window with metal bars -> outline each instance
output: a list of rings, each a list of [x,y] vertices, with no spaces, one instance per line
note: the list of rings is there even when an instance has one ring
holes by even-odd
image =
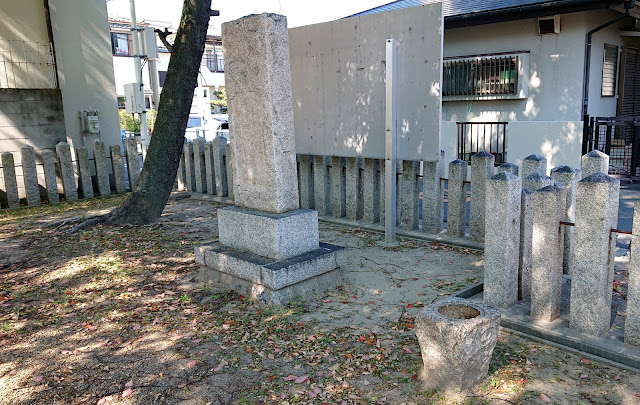
[[[502,54],[500,55],[493,55],[470,57],[445,58],[443,65],[443,96],[481,96],[514,95],[518,94],[518,80],[519,54]]]
[[[610,45],[604,44],[604,56],[602,74],[602,78],[601,97],[614,97],[616,94],[616,86],[618,58],[618,46]]]

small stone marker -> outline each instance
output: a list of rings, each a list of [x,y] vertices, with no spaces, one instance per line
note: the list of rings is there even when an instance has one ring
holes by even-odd
[[[195,191],[198,193],[206,193],[206,171],[204,155],[204,141],[198,138],[193,141],[193,151],[194,153],[193,158],[194,162],[195,182]]]
[[[194,152],[193,143],[186,141],[183,147],[183,154],[185,169],[185,184],[187,192],[191,192],[195,191],[195,181],[196,181],[194,160],[193,158]]]
[[[362,218],[363,205],[361,187],[361,179],[360,174],[362,163],[362,158],[349,157],[351,158],[345,158],[345,169],[346,173],[345,177],[346,189],[346,215],[347,219],[353,221]]]
[[[403,169],[402,178],[402,214],[401,221],[403,229],[410,230],[418,229],[419,225],[419,176],[420,162],[406,160],[402,162]]]
[[[124,168],[120,145],[109,145],[110,154],[112,165],[112,171],[114,180],[115,188],[117,194],[122,194],[126,193],[125,181],[124,176]]]
[[[521,171],[523,179],[535,172],[538,172],[543,175],[546,175],[547,167],[547,159],[541,155],[533,154],[524,158],[522,162],[522,169]]]
[[[313,159],[314,191],[315,209],[320,217],[327,215],[331,212],[330,207],[330,186],[328,173],[328,169],[330,157],[324,156],[314,155]]]
[[[505,163],[497,167],[497,172],[503,172],[505,171],[515,175],[518,176],[519,172],[519,166],[516,165],[512,163]]]
[[[363,162],[363,179],[362,183],[363,191],[363,222],[371,224],[379,222],[380,212],[380,194],[379,183],[380,183],[378,167],[380,160],[376,159],[365,158]]]
[[[640,202],[634,203],[633,227],[631,241],[631,245],[627,299],[626,314],[624,330],[624,342],[631,345],[640,346]]]
[[[538,189],[546,187],[555,184],[552,178],[538,171],[536,171],[522,179],[522,187],[533,192],[537,191]]]
[[[205,163],[206,183],[206,188],[207,194],[216,195],[215,172],[213,149],[211,141],[204,144],[204,159]]]
[[[332,216],[338,218],[344,217],[346,214],[346,183],[344,167],[344,161],[343,157],[331,156],[331,182],[330,180],[331,187],[331,196]]]
[[[98,189],[100,196],[109,196],[111,192],[109,180],[109,173],[107,169],[107,163],[105,155],[105,144],[100,140],[98,139],[93,141],[93,150],[96,173]]]
[[[4,183],[5,191],[7,195],[8,204],[9,208],[16,208],[20,206],[16,175],[15,170],[15,165],[13,155],[11,152],[2,152],[0,156],[2,166]]]
[[[489,178],[493,176],[495,160],[493,155],[485,151],[481,151],[471,156],[471,196],[470,207],[469,230],[469,239],[478,242],[484,242],[485,226],[486,185]]]
[[[58,189],[54,155],[53,151],[45,148],[42,152],[45,182],[47,191],[48,200],[49,204],[59,203]]]
[[[567,197],[565,207],[564,218],[563,220],[570,223],[574,223],[575,217],[576,191],[578,181],[581,179],[581,171],[566,165],[562,165],[552,169],[551,176],[556,184],[562,185],[565,188]],[[568,275],[572,274],[574,245],[573,239],[575,230],[574,227],[564,227],[563,258],[563,273]]]
[[[232,148],[231,144],[227,143],[225,146],[225,159],[226,163],[225,165],[228,169],[224,172],[226,173],[227,193],[227,197],[234,200],[234,190],[233,171],[231,168],[231,163],[233,160],[233,154],[234,152]]]
[[[61,142],[56,145],[56,150],[60,167],[65,199],[67,201],[74,201],[78,199],[78,196],[75,175],[72,162],[70,147],[67,143]]]
[[[498,328],[500,321],[500,313],[495,309],[479,302],[452,297],[427,306],[417,314],[415,332],[420,346],[423,363],[423,381],[426,389],[435,388],[445,391],[445,395],[472,388],[480,383],[486,378],[492,354],[498,338]]]
[[[509,308],[518,301],[518,281],[521,203],[522,194],[521,179],[512,174],[507,172],[501,172],[492,177],[487,184],[487,210],[493,214],[486,218],[485,232],[485,266],[484,289],[484,303],[498,308]]]
[[[214,164],[215,186],[217,196],[220,197],[228,196],[228,186],[232,186],[227,183],[227,170],[231,170],[229,166],[224,164],[225,154],[225,150],[227,143],[226,138],[218,135],[212,142],[213,158]]]
[[[468,163],[459,159],[452,161],[449,165],[448,194],[447,221],[447,236],[455,238],[462,238],[465,236],[466,220],[466,188],[464,182],[466,180]]]
[[[612,293],[614,273],[615,244],[616,238],[609,232],[617,226],[619,195],[619,181],[599,171],[578,182],[576,197],[574,268],[572,276],[569,327],[584,333],[597,336],[607,332],[610,327]]]
[[[598,172],[605,174],[608,174],[609,164],[609,156],[602,152],[597,150],[594,150],[582,156],[581,161],[581,167],[582,177],[584,178]]]
[[[41,205],[40,194],[36,165],[34,148],[29,145],[24,145],[20,148],[22,164],[24,185],[26,194],[27,204],[30,206],[36,206]]]
[[[531,292],[531,315],[534,319],[548,322],[554,320],[560,316],[561,304],[562,274],[562,252],[563,240],[559,225],[563,212],[565,195],[558,186],[547,186],[536,191],[533,195],[534,206],[533,213]]]
[[[79,175],[80,184],[82,192],[83,198],[94,198],[93,188],[89,163],[88,150],[84,147],[80,147],[76,149],[77,164]]]
[[[127,163],[127,168],[129,179],[129,187],[132,192],[136,190],[140,175],[140,163],[139,156],[137,148],[136,140],[132,138],[128,138],[124,140]]]
[[[441,161],[435,162],[423,162],[423,189],[422,212],[422,231],[429,234],[437,234],[443,231],[443,206],[441,181],[443,165]]]

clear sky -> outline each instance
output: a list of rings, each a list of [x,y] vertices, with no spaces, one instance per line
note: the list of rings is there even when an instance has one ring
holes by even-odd
[[[212,9],[220,10],[220,17],[211,17],[209,34],[220,35],[220,23],[239,18],[246,15],[267,12],[282,14],[288,17],[288,27],[293,27],[323,22],[338,19],[374,7],[391,2],[393,0],[318,0],[314,1],[306,0],[212,0]],[[180,19],[183,0],[135,0],[137,20],[163,25],[169,25],[176,29]],[[129,0],[108,0],[107,4],[109,15],[130,18]]]

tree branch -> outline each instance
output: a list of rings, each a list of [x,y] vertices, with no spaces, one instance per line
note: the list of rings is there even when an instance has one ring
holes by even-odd
[[[217,16],[221,15],[220,14],[219,10],[210,10],[210,16],[212,17]]]
[[[165,27],[163,32],[159,29],[154,29],[154,32],[157,33],[160,39],[170,53],[172,49],[172,45],[168,42],[167,37],[167,36],[173,34]]]

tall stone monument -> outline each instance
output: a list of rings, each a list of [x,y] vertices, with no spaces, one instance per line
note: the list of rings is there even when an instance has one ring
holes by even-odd
[[[218,209],[219,241],[196,248],[196,262],[202,266],[201,279],[224,287],[233,289],[264,304],[282,304],[315,291],[321,291],[341,282],[340,266],[345,256],[345,248],[319,242],[317,211],[299,207],[287,23],[286,17],[274,14],[249,15],[222,25],[225,59],[225,77],[230,116],[230,135],[232,155],[233,191],[235,206]]]

